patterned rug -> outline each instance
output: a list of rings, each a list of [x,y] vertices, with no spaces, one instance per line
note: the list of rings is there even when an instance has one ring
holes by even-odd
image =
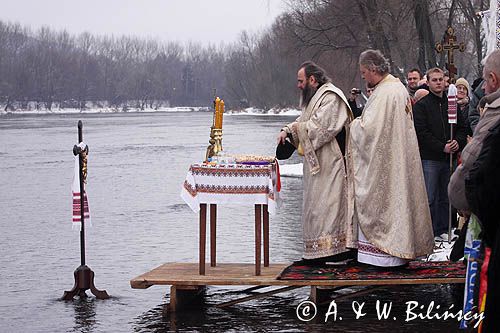
[[[407,267],[394,269],[388,268],[382,268],[358,263],[339,265],[332,265],[312,266],[304,265],[299,262],[293,264],[284,269],[277,279],[284,280],[362,280],[385,279],[423,279],[446,278],[465,278],[465,265],[461,262],[453,262],[447,261],[431,262],[411,261]]]

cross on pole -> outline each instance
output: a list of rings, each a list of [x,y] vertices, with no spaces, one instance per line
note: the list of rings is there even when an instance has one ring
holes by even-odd
[[[447,58],[448,62],[446,63],[446,67],[449,73],[450,83],[455,83],[455,76],[457,73],[457,69],[454,64],[454,50],[459,50],[460,52],[464,52],[465,46],[463,42],[457,43],[456,37],[454,33],[454,29],[452,27],[448,27],[443,42],[438,42],[435,47],[437,52],[440,53],[447,50]]]

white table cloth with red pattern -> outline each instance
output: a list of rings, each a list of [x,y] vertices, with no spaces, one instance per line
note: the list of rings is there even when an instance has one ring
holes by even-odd
[[[261,270],[261,230],[262,224],[264,229],[264,267],[269,267],[269,214],[275,215],[280,187],[279,170],[277,163],[262,165],[230,164],[224,165],[195,164],[191,165],[181,190],[181,196],[188,206],[195,212],[200,212],[200,226],[199,269],[200,275],[205,275],[206,220],[207,204],[210,204],[210,230],[211,266],[216,267],[216,228],[217,204],[238,204],[255,206],[255,274],[260,276]]]
[[[267,204],[270,215],[276,215],[279,186],[279,182],[276,164],[260,165],[248,165],[238,164],[216,165],[194,164],[190,167],[182,188],[181,196],[188,206],[195,212],[199,212],[201,203],[212,204]]]

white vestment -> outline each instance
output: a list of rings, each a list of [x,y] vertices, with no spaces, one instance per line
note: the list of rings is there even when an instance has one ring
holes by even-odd
[[[368,100],[361,116],[351,122],[348,159],[350,184],[349,189],[352,204],[349,208],[353,230],[361,229],[364,235],[363,243],[367,242],[379,251],[371,251],[365,245],[361,245],[363,250],[367,250],[364,258],[357,259],[381,266],[391,266],[398,265],[399,260],[376,260],[382,252],[401,259],[411,259],[432,253],[434,245],[434,240],[431,220],[417,140],[413,122],[409,94],[400,81],[389,73],[377,86]],[[373,254],[373,260],[368,259],[370,252]]]
[[[301,146],[304,154],[303,173],[303,209],[302,214],[304,259],[314,259],[333,255],[347,251],[347,246],[353,242],[347,234],[353,234],[347,230],[347,187],[344,157],[335,136],[345,128],[347,133],[349,123],[352,118],[352,113],[343,92],[329,82],[319,88],[299,118],[287,126],[293,137],[293,143],[296,147]]]

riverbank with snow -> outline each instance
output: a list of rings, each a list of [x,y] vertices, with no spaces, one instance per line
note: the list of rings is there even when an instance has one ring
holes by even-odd
[[[0,110],[0,115],[20,115],[53,114],[89,114],[112,113],[145,113],[168,112],[214,112],[210,107],[165,107],[140,109],[136,108],[123,108],[99,107],[83,109],[73,108],[61,108],[55,107],[50,110],[46,109],[21,109],[5,111],[3,107]],[[247,108],[240,110],[229,110],[224,114],[227,116],[241,115],[262,116],[296,116],[300,115],[300,110],[289,108],[272,108],[267,110],[256,108]]]

